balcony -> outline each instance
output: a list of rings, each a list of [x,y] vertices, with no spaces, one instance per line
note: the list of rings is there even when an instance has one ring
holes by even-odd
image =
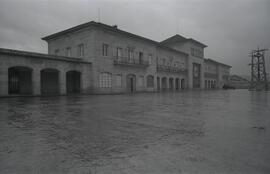
[[[161,65],[157,65],[157,71],[163,72],[176,73],[187,73],[187,69],[185,69],[177,67],[169,66]]]
[[[129,66],[136,67],[145,68],[149,66],[149,62],[147,61],[136,59],[130,59],[126,57],[115,57],[114,60],[114,65],[125,66]]]

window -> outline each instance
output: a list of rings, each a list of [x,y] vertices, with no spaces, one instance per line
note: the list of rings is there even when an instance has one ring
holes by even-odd
[[[66,55],[67,57],[71,57],[71,49],[72,48],[68,47],[66,49]]]
[[[147,78],[147,87],[154,87],[154,76],[150,75],[148,75]]]
[[[144,85],[144,76],[140,76],[138,82],[139,87],[143,87]]]
[[[102,55],[104,56],[108,56],[108,49],[109,45],[107,44],[103,44],[102,49]]]
[[[134,58],[134,53],[132,49],[130,48],[128,48],[128,58],[129,62],[132,62]]]
[[[122,85],[122,76],[123,75],[120,74],[116,75],[116,85],[117,87],[121,87]]]
[[[100,73],[99,78],[99,86],[102,88],[111,88],[112,86],[112,77],[111,73],[103,72],[104,73]]]
[[[139,63],[142,64],[143,62],[143,52],[139,52]]]
[[[149,54],[148,57],[149,65],[153,64],[152,63],[152,54]]]
[[[174,64],[174,67],[179,67],[179,62],[177,60]]]
[[[79,44],[78,47],[78,57],[83,57],[84,55],[84,44]]]
[[[166,59],[164,59],[166,58],[162,59],[162,65],[164,65],[165,67],[166,63]]]
[[[181,69],[182,67],[184,70],[185,66],[185,64],[184,61],[181,65]]]
[[[191,48],[191,55],[194,56],[194,48]]]
[[[117,58],[123,57],[122,56],[122,48],[118,47],[117,50]]]
[[[59,49],[55,49],[55,55],[59,55]]]

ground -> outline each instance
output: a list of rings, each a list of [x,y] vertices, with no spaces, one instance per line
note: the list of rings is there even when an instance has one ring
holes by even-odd
[[[41,98],[37,97],[31,98],[0,98],[0,173],[9,174],[93,174],[121,173],[126,174],[167,174],[211,173],[215,174],[226,173],[241,174],[270,173],[270,92],[252,92],[245,90],[236,90],[220,91],[186,91],[175,93],[146,93],[131,95],[98,95],[53,97]]]

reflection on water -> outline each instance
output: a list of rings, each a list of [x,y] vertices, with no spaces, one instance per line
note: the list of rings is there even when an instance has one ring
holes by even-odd
[[[231,91],[191,91],[175,93],[165,93],[126,95],[106,95],[74,96],[39,98],[18,98],[0,99],[0,173],[107,173],[270,173],[270,130],[270,105],[269,101],[270,93],[264,92],[251,92],[244,90],[235,90]]]

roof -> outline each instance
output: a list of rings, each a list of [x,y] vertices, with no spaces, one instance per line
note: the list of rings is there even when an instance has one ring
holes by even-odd
[[[238,75],[230,75],[230,80],[233,80],[238,79],[244,81],[251,82],[249,80],[245,78]]]
[[[159,43],[165,44],[176,43],[181,43],[192,42],[197,44],[203,47],[204,48],[208,46],[198,41],[191,38],[186,38],[178,34],[177,34]]]
[[[188,56],[188,54],[177,50],[169,47],[162,43],[146,38],[135,34],[118,29],[117,26],[112,26],[97,22],[93,21],[91,21],[86,23],[67,29],[42,38],[42,40],[48,41],[55,38],[68,34],[75,31],[78,31],[85,28],[90,27],[98,27],[107,30],[119,33],[125,35],[129,37],[136,38],[158,46],[161,48],[176,52],[182,54],[186,56]]]
[[[73,62],[80,63],[84,63],[91,64],[91,62],[84,61],[83,59],[79,58],[66,57],[62,56],[51,55],[39,53],[24,51],[14,50],[10,49],[0,48],[0,54],[10,55],[19,56],[28,57],[37,58],[53,60],[62,61]]]
[[[211,62],[225,66],[229,67],[230,69],[232,66],[222,63],[221,63],[209,58],[206,59],[204,59],[204,61],[208,61]]]

